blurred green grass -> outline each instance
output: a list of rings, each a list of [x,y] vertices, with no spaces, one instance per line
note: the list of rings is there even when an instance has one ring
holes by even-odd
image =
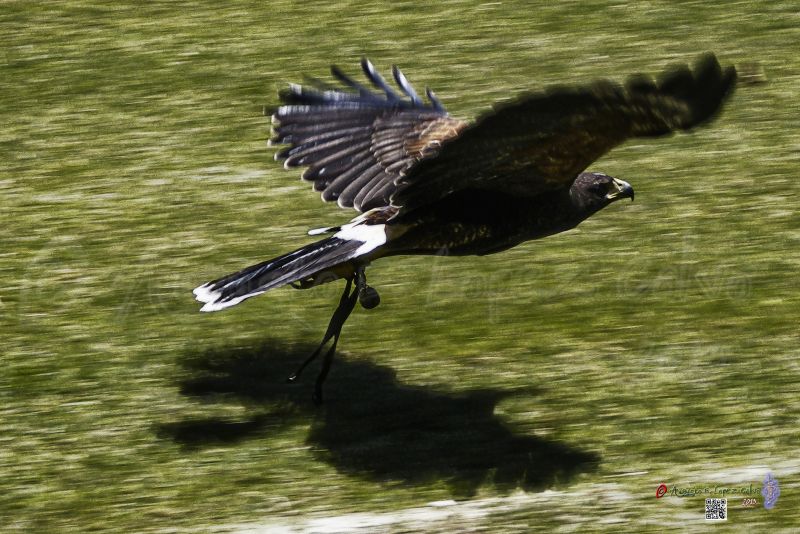
[[[796,209],[800,132],[797,127],[800,19],[795,3],[615,2],[394,2],[390,4],[261,2],[124,4],[76,1],[67,3],[5,2],[0,9],[0,241],[0,329],[3,341],[0,393],[0,524],[5,531],[222,531],[243,523],[301,524],[310,517],[413,508],[435,500],[503,497],[518,487],[534,493],[553,488],[565,496],[494,513],[465,524],[429,525],[429,530],[660,530],[664,525],[703,530],[702,499],[654,498],[655,486],[760,481],[767,469],[775,472],[783,491],[775,510],[743,510],[731,499],[731,519],[721,529],[785,527],[798,524],[798,281],[800,229]],[[637,72],[656,73],[671,63],[690,61],[704,50],[714,50],[724,63],[758,62],[769,83],[740,87],[718,122],[692,135],[627,144],[591,167],[633,182],[637,203],[613,206],[572,232],[486,258],[402,258],[372,266],[369,277],[384,299],[379,309],[357,312],[345,328],[341,357],[329,380],[328,406],[316,412],[308,403],[312,374],[290,389],[280,381],[322,333],[340,288],[274,292],[222,314],[199,314],[189,291],[200,282],[297,247],[307,228],[340,222],[351,215],[321,203],[305,184],[273,163],[262,106],[276,105],[276,90],[306,74],[322,76],[332,62],[354,71],[358,58],[367,54],[381,69],[398,62],[414,83],[433,87],[453,115],[469,117],[521,91]]]

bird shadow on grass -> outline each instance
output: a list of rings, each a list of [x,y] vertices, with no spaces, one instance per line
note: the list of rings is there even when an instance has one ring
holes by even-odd
[[[288,384],[285,377],[314,349],[308,346],[289,347],[268,340],[257,347],[229,348],[187,354],[180,362],[185,372],[178,383],[182,394],[208,402],[236,402],[244,404],[252,414],[245,421],[219,418],[195,419],[163,424],[156,429],[159,435],[192,449],[265,437],[294,425],[310,425],[307,443],[317,458],[332,465],[341,472],[376,481],[393,481],[408,484],[446,483],[457,496],[472,496],[483,483],[490,483],[503,492],[519,488],[534,491],[569,482],[577,474],[595,469],[599,462],[598,455],[554,441],[515,432],[494,414],[495,405],[512,391],[480,390],[463,393],[438,392],[427,387],[404,385],[398,382],[391,368],[346,357],[337,357],[325,389],[326,400],[323,406],[314,406],[311,401],[315,369],[309,368],[298,383]]]

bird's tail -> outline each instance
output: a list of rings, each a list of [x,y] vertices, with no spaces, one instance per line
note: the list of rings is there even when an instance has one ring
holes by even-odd
[[[305,281],[316,274],[336,267],[358,256],[365,252],[364,241],[356,239],[347,239],[336,235],[308,245],[284,255],[246,268],[240,271],[197,287],[193,291],[197,300],[204,303],[201,311],[217,311],[237,304],[246,299],[263,293],[268,290],[298,281]]]

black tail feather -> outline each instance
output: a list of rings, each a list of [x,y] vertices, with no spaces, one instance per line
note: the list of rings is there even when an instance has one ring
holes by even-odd
[[[194,290],[197,300],[205,303],[201,311],[215,311],[232,306],[248,298],[261,294],[268,290],[305,279],[315,274],[343,263],[355,257],[357,249],[364,243],[357,241],[351,241],[330,237],[276,258],[249,267],[198,287]]]

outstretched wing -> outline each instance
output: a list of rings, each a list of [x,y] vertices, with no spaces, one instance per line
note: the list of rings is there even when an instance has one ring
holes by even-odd
[[[437,157],[421,161],[398,181],[398,189],[390,201],[405,211],[433,202],[458,190],[470,189],[503,191],[510,194],[532,196],[544,191],[569,186],[577,175],[596,159],[628,138],[662,136],[678,130],[688,130],[712,118],[734,87],[736,76],[734,67],[722,69],[712,53],[700,58],[693,71],[685,66],[667,71],[656,81],[641,75],[629,78],[623,87],[605,80],[580,88],[556,88],[541,94],[526,95],[483,116],[442,147]]]
[[[294,85],[280,94],[283,104],[272,115],[274,136],[270,143],[289,144],[275,155],[277,160],[284,160],[285,168],[307,166],[302,178],[314,183],[314,189],[321,192],[324,201],[337,201],[341,207],[353,207],[360,211],[388,205],[390,196],[396,189],[395,181],[417,161],[435,154],[445,140],[457,135],[467,124],[449,116],[431,90],[426,90],[429,103],[424,103],[398,68],[393,66],[393,75],[403,95],[398,94],[376,71],[370,61],[363,59],[362,67],[368,79],[381,93],[375,92],[350,78],[334,66],[331,70],[334,77],[344,84],[345,88],[332,88],[319,82],[312,88]]]

